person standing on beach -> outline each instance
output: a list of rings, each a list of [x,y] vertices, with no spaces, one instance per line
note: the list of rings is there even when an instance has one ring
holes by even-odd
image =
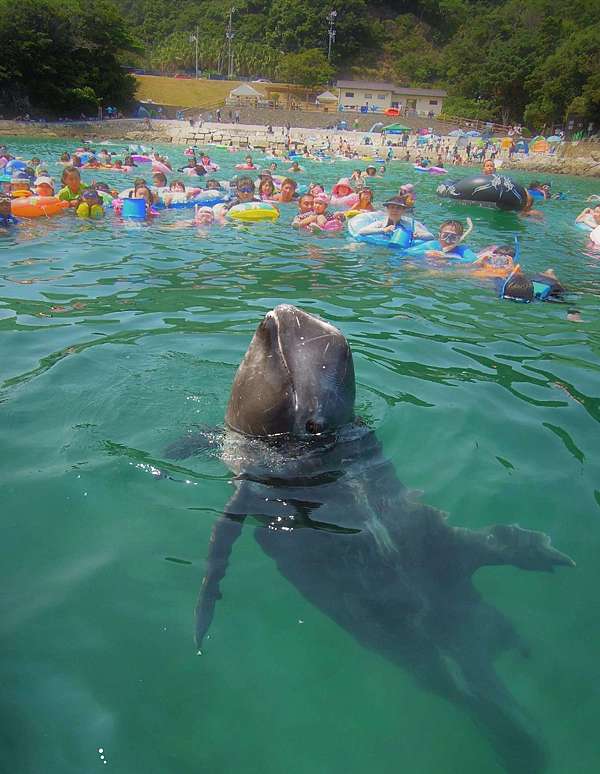
[[[237,110],[235,112],[235,123],[238,124],[240,123],[240,112],[241,111]]]

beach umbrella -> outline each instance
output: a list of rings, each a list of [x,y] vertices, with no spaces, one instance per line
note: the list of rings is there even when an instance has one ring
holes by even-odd
[[[369,130],[369,133],[374,133],[375,131],[379,131],[383,128],[384,124],[380,122],[376,122]]]
[[[455,130],[450,131],[448,136],[453,137],[460,137],[464,136],[464,134],[463,130],[459,129],[455,129]]]
[[[557,143],[562,142],[562,138],[561,137],[556,135],[549,136],[551,137],[546,138],[547,142],[552,143]]]
[[[481,133],[475,130],[471,130],[466,133],[466,136],[475,138],[476,137],[481,137]]]

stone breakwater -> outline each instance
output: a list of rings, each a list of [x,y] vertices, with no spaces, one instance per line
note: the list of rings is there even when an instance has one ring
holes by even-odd
[[[200,146],[212,142],[237,148],[260,151],[268,147],[283,151],[286,146],[286,130],[282,127],[273,127],[273,132],[268,134],[264,125],[206,123],[193,126],[183,121],[161,120],[118,119],[120,120],[55,123],[0,121],[0,137],[33,137],[62,138],[81,141],[89,140],[97,144],[109,139],[148,145],[156,143],[194,144]],[[555,154],[542,154],[503,160],[502,170],[530,171],[534,173],[563,174],[600,178],[600,142],[580,141],[561,145]],[[364,144],[365,132],[342,131],[292,127],[289,134],[292,144],[296,143],[299,147],[324,147],[328,144],[335,153],[341,140],[346,141],[362,157],[374,158],[387,154],[388,147],[382,144],[382,135],[372,135],[373,144]],[[392,147],[394,159],[414,162],[419,152],[412,142],[408,148],[397,146]],[[392,141],[399,141],[399,136],[393,136]],[[455,138],[446,138],[454,145]],[[450,167],[457,170],[461,167]]]

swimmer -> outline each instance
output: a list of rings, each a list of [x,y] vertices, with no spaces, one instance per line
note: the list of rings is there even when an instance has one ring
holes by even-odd
[[[258,189],[258,194],[261,200],[266,201],[273,201],[276,197],[276,192],[274,183],[270,175],[262,177]]]
[[[60,200],[68,201],[70,207],[76,207],[79,205],[82,192],[85,190],[86,186],[82,184],[79,170],[73,166],[64,169],[61,178],[62,187],[58,194]]]
[[[575,223],[582,223],[593,230],[600,225],[600,205],[597,205],[592,208],[585,208],[577,217]]]
[[[158,215],[158,213],[153,207],[155,201],[155,197],[151,190],[144,182],[136,185],[134,189],[130,194],[129,198],[136,199],[144,199],[146,203],[146,217],[152,217]]]
[[[483,174],[488,175],[493,175],[496,171],[496,165],[492,159],[488,159],[483,162],[482,170]],[[442,166],[444,165],[439,165]]]
[[[499,246],[493,245],[480,251],[479,250],[477,259],[473,261],[472,266],[490,274],[502,275],[506,276],[514,269],[518,246],[502,245]]]
[[[343,198],[349,196],[354,193],[348,178],[341,178],[338,183],[333,186],[332,191],[332,196],[338,198]]]
[[[92,187],[89,187],[82,191],[79,203],[76,209],[76,216],[84,218],[91,218],[95,219],[100,218],[105,215],[102,199],[96,189]]]
[[[225,205],[221,205],[226,210],[227,210],[236,205],[251,202],[259,202],[262,200],[255,195],[255,188],[254,181],[249,176],[242,176],[237,179],[237,183],[235,189],[235,195],[233,199]]]
[[[66,151],[61,154],[60,159],[59,158],[60,163],[71,163],[71,155],[67,152]]]
[[[448,220],[442,223],[439,230],[438,239],[423,242],[404,251],[404,256],[424,257],[430,259],[466,263],[472,263],[477,260],[477,255],[469,248],[460,244],[472,230],[473,225],[469,217],[467,231],[459,220]]]
[[[353,209],[363,211],[374,211],[375,209],[373,205],[373,190],[367,187],[364,187],[358,190],[359,199],[357,203]]]
[[[355,182],[355,183],[359,184],[362,182],[363,174],[361,170],[359,169],[355,169],[352,173],[350,180]]]
[[[289,178],[285,178],[282,182],[280,192],[274,196],[274,199],[282,203],[289,203],[297,198],[296,189],[297,189],[297,185],[295,181]]]
[[[222,191],[223,189],[220,182],[214,179],[210,179],[206,181],[206,189],[209,190],[213,190]]]
[[[387,170],[385,165],[381,165],[379,169],[378,176],[381,177],[385,176]]]
[[[297,161],[293,161],[291,167],[286,171],[293,173],[299,173],[304,172],[304,168],[300,167],[299,163]]]
[[[152,185],[156,188],[165,188],[167,185],[167,178],[165,174],[161,172],[157,172],[152,175]]]
[[[298,213],[292,222],[292,226],[297,227],[306,227],[315,221],[317,216],[314,211],[314,197],[310,194],[304,194],[298,201]]]
[[[309,227],[319,230],[323,229],[328,221],[335,219],[339,220],[343,215],[342,213],[336,214],[331,213],[327,209],[330,200],[326,194],[318,194],[313,198],[314,220],[309,225]]]
[[[13,225],[17,225],[19,221],[11,214],[11,197],[5,194],[0,194],[0,229],[6,229]]]
[[[54,196],[54,184],[52,179],[48,176],[39,176],[34,183],[34,187],[36,195],[47,197]]]
[[[558,279],[553,269],[548,269],[539,274],[529,276],[523,273],[518,263],[506,280],[499,280],[498,285],[499,295],[501,299],[511,300],[523,303],[528,303],[534,300],[549,301],[563,301],[565,289]]]
[[[13,174],[10,181],[10,192],[11,198],[25,198],[32,195],[31,187],[31,179],[24,171],[20,171]]]
[[[414,199],[410,193],[396,196],[383,203],[387,213],[386,218],[374,222],[365,226],[358,231],[358,235],[381,234],[390,234],[398,229],[410,230],[410,225],[406,222],[407,216],[414,204]]]
[[[323,185],[319,183],[310,183],[308,187],[308,193],[314,196],[321,193],[326,193]]]
[[[211,207],[205,206],[196,207],[196,209],[194,221],[194,225],[201,226],[206,226],[214,224],[215,220],[215,215]]]
[[[365,176],[373,178],[377,177],[377,170],[375,166],[373,165],[368,165],[365,170]]]
[[[544,216],[540,210],[533,209],[533,202],[535,201],[527,189],[526,194],[526,199],[525,204],[523,208],[519,213],[520,216],[525,217],[530,217],[534,218],[538,220],[543,220]]]

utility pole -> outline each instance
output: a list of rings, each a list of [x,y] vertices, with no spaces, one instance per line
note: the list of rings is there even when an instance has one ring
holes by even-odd
[[[228,44],[228,79],[231,79],[233,75],[233,59],[232,42],[235,34],[233,30],[232,19],[235,8],[231,7],[230,9],[228,27],[227,26],[226,36]]]
[[[328,61],[331,62],[332,46],[336,38],[335,19],[336,21],[337,13],[334,9],[327,15],[328,27]]]
[[[195,33],[190,34],[190,39],[189,37],[190,42],[195,42],[195,73],[196,81],[199,77],[198,48],[199,42],[199,28],[196,24]]]

